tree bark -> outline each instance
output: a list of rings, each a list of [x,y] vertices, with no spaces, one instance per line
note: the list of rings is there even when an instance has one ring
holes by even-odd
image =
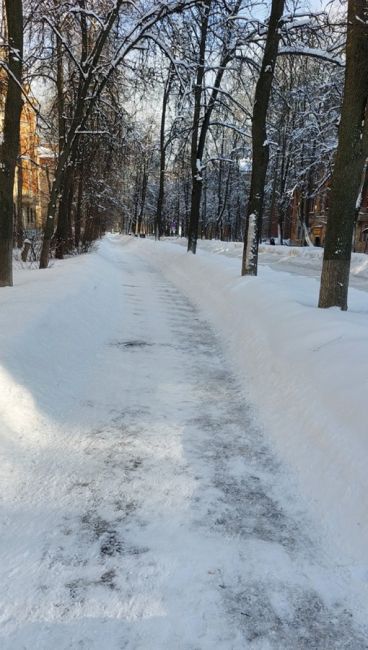
[[[16,244],[18,249],[21,249],[23,245],[24,232],[23,225],[23,166],[22,161],[21,152],[19,152],[18,166],[17,171],[17,198],[16,221]]]
[[[20,120],[22,105],[22,92],[21,88],[22,78],[23,38],[23,21],[22,0],[5,0],[5,7],[9,48],[8,63],[8,76],[4,118],[3,141],[0,152],[0,286],[12,286],[13,282],[12,271],[13,226],[14,213],[13,192],[16,163],[19,151],[19,142]]]
[[[172,74],[173,70],[170,64],[163,94],[160,133],[160,170],[159,189],[155,222],[155,238],[159,240],[163,233],[162,222],[162,217],[164,201],[165,189],[166,152],[165,134],[166,122],[166,116],[168,101],[170,93],[172,80]]]
[[[79,175],[77,196],[77,200],[75,216],[74,231],[74,240],[75,247],[78,251],[79,249],[81,237],[81,229],[82,209],[83,187],[84,179],[83,174],[84,172],[83,157],[79,169]]]
[[[55,257],[58,259],[63,259],[66,252],[68,252],[69,246],[69,239],[70,209],[73,196],[73,190],[74,168],[69,166],[64,178],[63,190],[59,206],[57,225],[55,236]]]
[[[336,306],[347,311],[347,303],[354,218],[361,181],[362,172],[368,152],[368,0],[348,0],[348,12],[345,83],[337,152],[333,173],[330,206],[327,225],[319,300],[319,308],[325,308]]]
[[[284,9],[285,0],[272,0],[272,5],[265,47],[260,74],[256,86],[252,122],[252,162],[251,185],[247,209],[242,266],[242,275],[257,275],[258,265],[258,247],[262,226],[263,207],[266,176],[269,158],[269,146],[267,139],[266,121],[280,37],[279,28]]]
[[[205,0],[203,3],[203,12],[201,24],[201,28],[198,63],[197,70],[196,81],[194,89],[194,108],[191,147],[191,160],[192,182],[191,204],[188,231],[188,252],[196,253],[198,233],[198,218],[200,207],[202,188],[202,175],[198,160],[198,138],[202,96],[203,88],[202,88],[205,71],[205,65],[206,45],[211,5],[211,0]]]
[[[140,210],[138,216],[138,234],[141,234],[143,220],[146,201],[147,190],[148,186],[149,170],[149,162],[144,159],[142,176],[141,193]]]

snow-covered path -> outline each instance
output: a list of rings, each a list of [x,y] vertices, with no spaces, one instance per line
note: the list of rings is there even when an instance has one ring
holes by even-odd
[[[131,245],[122,246],[120,240],[104,240],[97,254],[66,262],[63,276],[44,279],[47,302],[24,306],[38,315],[32,330],[17,340],[17,350],[1,339],[3,381],[9,391],[1,397],[3,423],[1,481],[0,647],[4,650],[124,649],[135,650],[327,650],[368,648],[367,638],[348,608],[345,573],[330,562],[289,476],[270,448],[226,358],[219,337],[196,307]]]

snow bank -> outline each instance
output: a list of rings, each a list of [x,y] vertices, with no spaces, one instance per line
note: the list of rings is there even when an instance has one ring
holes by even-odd
[[[101,256],[83,255],[60,262],[54,261],[52,267],[47,270],[15,269],[14,287],[3,288],[0,293],[0,443],[6,450],[0,470],[0,493],[5,500],[12,487],[1,470],[8,466],[13,468],[19,461],[17,449],[22,450],[23,457],[27,459],[28,471],[43,446],[48,444],[56,419],[65,422],[71,409],[75,407],[77,389],[89,382],[89,372],[97,342],[105,336],[100,327],[100,313],[111,309],[111,297],[114,287],[120,284],[114,268],[105,263]]]
[[[350,290],[348,313],[317,309],[318,281],[294,273],[277,272],[269,264],[261,266],[259,278],[239,278],[241,245],[216,242],[201,242],[197,256],[188,255],[184,247],[173,243],[114,237],[118,264],[122,258],[120,244],[157,267],[201,308],[223,338],[250,399],[259,413],[259,418],[282,458],[297,472],[301,492],[324,526],[344,565],[352,570],[354,579],[368,586],[368,473],[366,467],[368,452],[368,431],[365,401],[368,385],[368,297],[365,291]],[[2,289],[0,297],[0,419],[2,439],[7,451],[0,478],[3,498],[17,499],[18,477],[30,472],[41,447],[50,446],[50,437],[58,438],[58,431],[50,426],[55,419],[66,427],[81,387],[88,383],[92,367],[99,361],[93,357],[96,344],[107,334],[100,331],[100,314],[118,310],[124,318],[123,306],[115,303],[121,280],[116,266],[109,263],[114,252],[110,249],[105,261],[103,246],[99,253],[68,260],[47,271],[16,271],[16,287]],[[295,255],[286,247],[265,247],[270,256],[312,260],[322,254],[319,249],[299,249]],[[365,289],[368,257],[357,254],[352,260],[356,274]],[[28,450],[21,455],[28,467],[13,468],[19,449]],[[51,471],[45,462],[45,476]],[[38,439],[31,438],[37,427]]]
[[[237,256],[239,244],[202,243],[197,256],[187,255],[183,247],[167,242],[155,243],[147,240],[133,244],[139,254],[144,255],[204,310],[226,343],[250,398],[257,409],[266,430],[276,445],[280,454],[297,472],[302,491],[336,545],[340,556],[343,550],[346,565],[354,564],[356,579],[368,581],[368,474],[366,465],[368,454],[368,430],[365,403],[368,386],[368,339],[367,335],[368,299],[366,293],[351,289],[347,314],[336,309],[319,310],[315,307],[318,296],[318,284],[315,279],[275,271],[262,266],[258,278],[240,278],[239,260],[219,254],[221,245]],[[298,249],[303,257],[320,256],[320,250]],[[367,257],[358,255],[356,267],[365,272]],[[280,247],[274,247],[276,256],[281,254]],[[286,249],[288,254],[294,254],[295,249]]]
[[[311,275],[315,277],[319,277],[321,272],[323,253],[323,249],[319,247],[303,247],[272,245],[263,244],[259,248],[259,265],[269,265],[276,270],[289,271],[303,275]],[[224,255],[228,257],[232,257],[241,258],[243,251],[243,243],[239,242],[226,242],[218,240],[200,240],[198,243],[198,249],[218,255]],[[364,284],[360,281],[368,280],[368,255],[360,253],[353,253],[351,263],[351,285],[363,289],[368,290],[368,282]],[[182,238],[168,238],[165,240],[186,247],[187,241]]]

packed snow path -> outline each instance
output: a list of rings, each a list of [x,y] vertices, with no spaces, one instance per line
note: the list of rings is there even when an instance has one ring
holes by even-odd
[[[60,290],[59,301],[45,312],[31,333],[18,344],[19,364],[9,350],[3,365],[23,410],[19,420],[8,417],[9,435],[2,472],[1,563],[1,649],[6,650],[122,649],[137,650],[328,650],[368,648],[365,638],[344,600],[344,574],[329,564],[328,558],[309,528],[308,516],[256,422],[222,349],[221,341],[203,316],[144,256],[144,241],[123,247],[118,240],[106,240],[89,259],[70,261],[65,277],[55,279],[54,291]],[[65,290],[74,277],[75,292]]]

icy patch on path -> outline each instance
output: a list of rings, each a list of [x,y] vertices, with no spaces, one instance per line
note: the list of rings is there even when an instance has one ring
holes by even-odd
[[[20,391],[27,389],[30,398],[23,403],[34,413],[30,428],[27,420],[7,421],[14,449],[3,448],[8,454],[8,487],[2,491],[1,586],[1,647],[5,650],[63,649],[196,650],[288,650],[317,648],[362,650],[367,647],[345,600],[345,575],[329,563],[282,466],[269,447],[222,352],[219,340],[199,311],[163,277],[117,241],[103,242],[99,254],[89,257],[87,275],[91,282],[105,281],[109,293],[96,286],[94,303],[82,299],[75,286],[75,296],[65,296],[65,305],[73,315],[73,337],[61,338],[59,351],[55,334],[59,321],[59,310],[48,312],[47,329],[39,322],[45,344],[53,343],[54,361],[41,377],[30,372]],[[15,360],[18,348],[14,345],[5,360],[15,385],[20,386]],[[25,346],[22,350],[25,369],[35,359]],[[47,400],[48,391],[57,401]]]

